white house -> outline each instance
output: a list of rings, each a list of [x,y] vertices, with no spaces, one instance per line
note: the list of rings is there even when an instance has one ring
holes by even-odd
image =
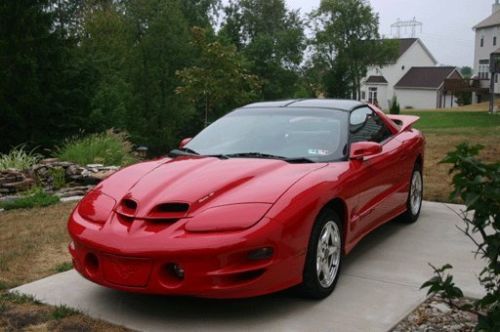
[[[448,93],[444,90],[444,81],[447,79],[462,79],[461,75],[455,67],[412,67],[393,88],[400,104],[401,108],[425,109],[446,108],[452,108],[457,106],[456,99],[452,94]]]
[[[490,54],[500,50],[500,5],[499,0],[496,0],[492,7],[492,14],[476,25],[473,28],[475,32],[475,39],[474,78],[479,81],[479,87],[485,89],[489,89],[490,79],[490,72],[489,68],[490,62]],[[473,102],[480,102],[488,100],[489,90],[485,90],[482,92],[478,92],[474,93]],[[498,74],[495,77],[495,94],[500,94],[500,85],[498,82]]]
[[[395,62],[381,67],[375,67],[369,68],[367,75],[362,82],[361,91],[361,99],[377,104],[382,108],[386,109],[390,107],[390,102],[395,95],[403,108],[414,108],[418,109],[427,108],[443,108],[456,106],[453,96],[445,96],[443,89],[444,79],[461,77],[454,67],[437,67],[438,62],[420,39],[416,38],[407,38],[405,39],[396,39],[399,43],[399,56]]]

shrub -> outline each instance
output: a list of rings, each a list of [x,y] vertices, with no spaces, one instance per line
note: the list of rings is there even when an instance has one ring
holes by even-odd
[[[52,179],[52,188],[56,190],[58,190],[62,188],[66,185],[66,177],[65,170],[61,168],[54,168],[49,170],[50,175]]]
[[[0,201],[0,208],[2,209],[9,210],[25,208],[43,207],[55,204],[59,202],[59,197],[45,193],[42,189],[38,188],[31,191],[31,193],[26,195],[26,196],[11,200],[4,201]]]
[[[463,293],[453,280],[453,276],[446,272],[453,267],[448,264],[440,268],[433,267],[435,273],[434,277],[422,285],[422,288],[429,288],[428,294],[437,294],[442,297],[452,306],[472,312],[478,316],[478,324],[475,330],[482,331],[500,331],[500,163],[486,164],[476,158],[483,146],[470,146],[464,143],[458,146],[455,151],[449,153],[442,162],[452,164],[453,182],[455,189],[450,198],[459,198],[464,201],[467,208],[460,215],[466,225],[460,230],[477,246],[475,253],[480,256],[486,263],[478,278],[485,291],[485,296],[475,301],[473,306],[459,306],[456,300],[463,298]]]
[[[34,152],[34,150],[26,151],[24,145],[20,145],[20,146],[13,148],[9,153],[5,154],[0,154],[0,170],[5,170],[11,168],[15,169],[22,170],[28,169],[37,163],[42,157],[41,155]]]
[[[400,114],[400,106],[399,104],[396,96],[393,96],[392,100],[391,101],[390,110],[390,114]]]
[[[63,146],[57,150],[56,156],[62,160],[74,162],[81,165],[93,164],[116,165],[126,165],[134,162],[135,160],[132,154],[132,145],[128,139],[128,135],[122,132],[114,132],[112,129],[102,133],[89,135],[84,137],[78,137],[67,140]]]

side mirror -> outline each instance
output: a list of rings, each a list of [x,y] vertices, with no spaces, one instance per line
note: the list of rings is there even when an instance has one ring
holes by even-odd
[[[193,138],[184,138],[184,140],[183,138],[179,144],[179,149],[185,148],[183,147],[188,144],[192,139]]]
[[[382,152],[382,145],[378,143],[365,141],[367,142],[357,142],[352,144],[350,150],[350,159],[362,160],[364,158],[370,156],[375,155],[381,152]]]

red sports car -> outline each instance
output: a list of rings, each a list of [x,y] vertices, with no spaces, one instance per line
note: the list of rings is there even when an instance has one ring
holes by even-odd
[[[386,115],[374,106],[355,101],[339,100],[290,100],[286,101],[256,103],[237,109],[213,123],[192,139],[183,140],[180,147],[162,159],[136,164],[120,171],[103,181],[80,202],[70,216],[68,226],[72,241],[69,246],[74,266],[84,277],[103,286],[134,292],[222,298],[250,297],[277,291],[295,286],[307,297],[324,298],[332,292],[338,279],[343,259],[362,238],[377,227],[397,217],[408,222],[416,222],[421,208],[423,187],[422,172],[425,142],[421,133],[411,126],[419,117]]]

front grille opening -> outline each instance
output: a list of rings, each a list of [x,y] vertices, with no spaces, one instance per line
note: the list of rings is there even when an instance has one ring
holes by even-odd
[[[132,223],[134,221],[134,217],[127,216],[119,213],[117,213],[118,219],[123,223]]]
[[[189,204],[185,203],[162,203],[164,204],[160,204],[155,208],[155,212],[160,213],[182,213],[187,212],[189,208]]]

